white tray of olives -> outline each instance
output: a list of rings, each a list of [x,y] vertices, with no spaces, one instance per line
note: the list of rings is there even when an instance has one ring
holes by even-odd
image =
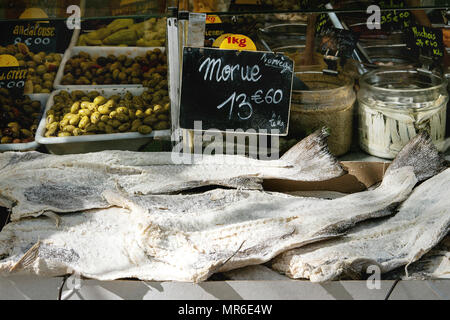
[[[39,146],[38,141],[37,143],[34,138],[34,141],[29,142],[15,143],[1,143],[0,146],[0,152],[15,151],[29,151],[36,150]],[[30,94],[26,95],[29,96],[31,100],[32,101],[39,101],[41,108],[41,112],[45,108],[47,101],[49,97],[49,94],[46,94],[43,93],[39,94]],[[27,130],[31,130],[33,129],[27,128]]]
[[[40,144],[45,145],[48,151],[54,154],[68,154],[92,152],[107,150],[123,150],[136,151],[153,139],[169,139],[171,134],[170,125],[170,111],[166,97],[156,101],[152,95],[147,96],[148,88],[98,88],[88,90],[81,90],[71,89],[54,91],[48,99],[44,113],[37,130],[35,139]],[[153,103],[148,103],[152,99]]]
[[[145,86],[152,87],[144,84],[153,79],[153,74],[158,73],[158,68],[163,64],[168,65],[165,57],[163,62],[161,58],[165,53],[165,47],[97,47],[81,46],[68,49],[64,55],[56,76],[54,84],[55,89],[76,89],[85,90],[93,88],[136,88]],[[155,49],[163,55],[150,54]],[[144,58],[137,63],[135,57]],[[149,61],[150,67],[144,63]],[[161,77],[166,79],[166,75]]]

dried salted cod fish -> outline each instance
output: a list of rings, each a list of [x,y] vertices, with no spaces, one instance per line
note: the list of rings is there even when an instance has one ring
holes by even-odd
[[[117,188],[128,194],[158,194],[171,193],[203,186],[214,185],[246,189],[261,189],[261,178],[276,178],[303,181],[316,181],[325,180],[342,175],[344,171],[337,161],[328,151],[326,144],[327,130],[319,130],[297,144],[278,161],[262,161],[236,156],[207,156],[190,164],[173,165],[171,153],[143,153],[116,151],[94,153],[81,155],[56,156],[33,153],[18,154],[14,153],[0,154],[0,198],[1,204],[5,205],[13,203],[12,216],[13,221],[29,216],[37,216],[46,211],[63,212],[78,211],[95,208],[103,208],[108,206],[101,196],[103,191]]]
[[[134,277],[145,280],[204,281],[213,273],[265,262],[287,249],[336,236],[345,228],[361,220],[382,215],[378,210],[406,198],[417,181],[410,167],[404,167],[391,172],[378,189],[333,200],[308,199],[279,194],[271,194],[258,191],[224,190],[217,189],[203,194],[187,195],[152,195],[128,198],[123,198],[110,192],[105,194],[108,200],[131,208],[130,214],[115,208],[61,216],[59,229],[48,218],[28,219],[8,224],[0,234],[0,274],[32,274],[55,276],[71,270],[87,277],[103,280]]]
[[[386,175],[380,187],[374,190],[359,193],[332,200],[296,198],[291,196],[254,191],[228,190],[215,190],[207,193],[181,196],[153,195],[138,197],[123,196],[109,191],[105,195],[109,202],[131,208],[123,230],[117,231],[113,226],[118,218],[114,215],[99,211],[97,220],[104,219],[101,223],[93,221],[89,213],[74,215],[88,218],[87,223],[71,222],[73,215],[61,216],[61,225],[67,227],[57,232],[48,230],[49,226],[34,224],[27,220],[9,224],[0,235],[0,251],[4,258],[0,263],[0,274],[7,274],[11,272],[50,275],[58,275],[69,268],[87,277],[105,280],[134,277],[145,280],[203,281],[214,273],[266,262],[286,250],[321,240],[338,236],[342,231],[360,221],[391,213],[386,208],[395,203],[403,201],[410,193],[417,180],[413,170],[420,170],[409,166],[392,170]],[[64,257],[55,260],[55,254],[41,253],[42,246],[48,251],[67,250],[80,258],[78,263]],[[34,241],[27,240],[27,248],[33,248],[32,252],[20,256],[23,236]],[[100,260],[105,254],[121,262],[116,266],[113,262],[106,267]],[[115,236],[122,244],[115,247],[104,240],[103,236]],[[78,245],[79,237],[83,238],[83,246]],[[28,228],[27,233],[22,232],[24,225]],[[427,157],[426,153],[414,156]],[[98,250],[102,250],[103,254],[98,254]],[[57,235],[60,240],[53,239]],[[41,224],[44,218],[39,218]]]
[[[56,227],[52,219],[41,217],[34,219],[26,219],[6,225],[0,234],[0,275],[19,274],[33,274],[41,276],[57,276],[79,272],[87,277],[101,279],[114,279],[128,277],[137,277],[143,272],[139,270],[139,260],[143,259],[148,264],[144,267],[154,268],[161,276],[167,276],[177,271],[169,266],[141,257],[143,253],[135,240],[136,228],[137,223],[126,209],[115,208],[97,209],[81,213],[62,215],[60,227]]]
[[[146,202],[145,197],[125,200],[106,195],[107,200],[117,204],[121,203],[133,212],[142,216],[139,244],[146,254],[152,258],[180,268],[181,279],[188,281],[204,281],[213,273],[226,271],[250,265],[264,263],[286,250],[322,240],[338,236],[349,227],[360,221],[389,214],[391,211],[384,209],[395,203],[401,202],[407,198],[417,181],[411,167],[396,169],[386,176],[381,186],[375,190],[349,195],[335,200],[309,199],[272,195],[261,192],[261,197],[256,201],[245,200],[233,202],[224,208],[190,212],[176,212],[152,210],[153,201]],[[195,194],[190,200],[186,198],[186,203],[196,203]],[[217,191],[212,191],[211,195],[218,198]]]
[[[344,238],[311,245],[284,253],[275,259],[272,266],[275,270],[282,272],[293,278],[307,278],[315,282],[321,282],[336,279],[341,276],[353,276],[362,274],[370,264],[378,266],[383,273],[418,260],[431,249],[447,234],[450,223],[450,170],[449,168],[416,188],[408,199],[402,204],[398,213],[390,219],[380,222],[375,222],[357,227]]]

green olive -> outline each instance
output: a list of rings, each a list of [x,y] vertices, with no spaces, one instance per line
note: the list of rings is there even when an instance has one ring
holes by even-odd
[[[88,101],[84,101],[80,103],[82,104],[80,105],[82,109],[88,109],[88,108],[91,103]]]
[[[91,123],[92,124],[87,125],[85,129],[87,133],[88,132],[93,132],[97,130],[97,126],[95,124]]]
[[[97,96],[93,101],[94,104],[98,106],[101,105],[105,104],[107,101],[107,99],[105,97],[101,96]]]
[[[77,114],[78,115],[74,115],[70,118],[69,123],[70,125],[77,126],[80,120],[80,116]]]
[[[149,116],[145,118],[144,117],[143,123],[147,125],[152,125],[158,121],[158,119],[154,116]]]
[[[26,137],[31,137],[33,135],[31,131],[26,129],[22,129],[20,130],[23,136],[24,135]]]
[[[155,130],[165,130],[170,128],[170,127],[169,123],[165,121],[160,121],[162,122],[158,122],[154,127]]]
[[[101,131],[105,131],[106,123],[102,121],[99,121],[97,124],[97,126],[100,132]]]
[[[149,116],[153,113],[153,109],[151,108],[147,108],[145,111],[145,115],[148,116]]]
[[[57,132],[58,126],[59,123],[58,122],[55,122],[51,123],[47,131],[47,134],[52,135]]]
[[[69,124],[69,119],[66,118],[62,120],[59,122],[59,127],[62,131],[62,128]]]
[[[89,117],[87,116],[83,116],[78,125],[79,128],[83,129],[87,127],[89,125],[90,121]]]
[[[118,129],[120,132],[124,132],[130,129],[130,125],[131,127],[130,123],[125,123],[121,125],[118,128]]]
[[[104,115],[110,114],[111,113],[108,102],[107,104],[102,105],[98,107],[98,112],[99,112]]]
[[[58,135],[58,137],[67,137],[73,135],[69,132],[59,132]]]
[[[55,116],[53,114],[49,114],[46,119],[46,123],[49,124],[53,123],[54,121],[55,123]]]
[[[117,113],[122,114],[126,114],[128,113],[128,109],[125,107],[119,107],[116,109]]]
[[[12,142],[14,140],[12,139],[14,138],[10,137],[4,136],[6,137],[2,137],[0,141],[1,144],[8,144]]]
[[[87,117],[91,116],[92,112],[90,110],[86,109],[82,109],[77,113],[81,116],[89,116]]]
[[[157,106],[156,104],[153,108],[154,113],[157,114],[162,113],[164,110],[162,106],[157,104]]]
[[[143,111],[141,110],[137,110],[135,114],[136,118],[140,119],[145,117],[145,115]]]
[[[71,113],[73,113],[74,114],[78,112],[80,108],[80,102],[76,101],[78,102],[73,103],[71,107],[71,111],[70,109]]]
[[[97,111],[93,113],[90,118],[91,119],[91,123],[96,124],[100,121],[101,114],[99,114],[101,113]]]
[[[83,133],[82,129],[78,128],[75,128],[72,133],[74,136],[79,136],[83,135]]]
[[[117,111],[113,111],[109,113],[109,118],[111,119],[115,119],[116,118],[118,114]]]
[[[169,118],[166,114],[159,114],[157,117],[158,120],[166,121],[170,119]]]
[[[129,117],[126,115],[121,113],[119,114],[118,114],[116,118],[120,121],[123,122],[127,122],[129,121]]]
[[[143,125],[138,128],[138,132],[142,134],[150,134],[152,132],[152,128],[151,127],[146,125]]]
[[[101,115],[100,119],[101,121],[106,123],[109,119],[110,119],[108,115]]]
[[[111,125],[107,124],[105,127],[105,130],[103,130],[107,133],[112,133],[114,129],[113,128]]]
[[[113,128],[118,128],[121,124],[121,122],[119,120],[115,119],[113,121],[112,119],[112,124],[111,124]]]
[[[141,120],[137,119],[133,121],[131,126],[131,130],[130,131],[134,132],[138,131],[138,128],[143,125],[142,124]]]
[[[66,125],[65,128],[64,126],[62,131],[64,132],[68,132],[72,133],[76,127],[73,125]]]

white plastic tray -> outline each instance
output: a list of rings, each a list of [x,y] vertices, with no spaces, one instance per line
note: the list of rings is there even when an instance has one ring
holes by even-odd
[[[152,133],[145,135],[135,132],[89,135],[85,136],[53,137],[45,137],[46,113],[54,104],[54,96],[58,94],[61,90],[56,90],[50,96],[47,102],[44,114],[39,124],[36,134],[36,141],[40,144],[45,145],[49,152],[55,154],[71,154],[93,152],[107,150],[123,150],[136,151],[142,146],[149,142],[154,138],[170,137],[171,131],[165,130],[153,131]],[[92,88],[88,90],[82,90],[86,92],[97,91],[106,97],[118,94],[122,96],[128,91],[135,95],[141,95],[147,88],[121,88]],[[68,92],[82,89],[67,89]]]
[[[39,146],[38,142],[34,141],[32,142],[27,143],[5,144],[0,144],[0,152],[15,151],[27,151],[36,150]],[[42,94],[28,94],[32,101],[38,101],[42,104],[40,105],[43,111],[49,98],[50,94],[40,93]]]
[[[143,56],[146,52],[157,48],[164,52],[165,52],[165,47],[106,47],[84,46],[79,46],[77,47],[69,48],[64,55],[62,61],[55,78],[54,85],[54,89],[74,89],[83,90],[83,91],[95,88],[137,88],[144,87],[140,84],[129,84],[125,85],[121,84],[101,85],[62,85],[61,82],[64,75],[64,68],[68,60],[81,52],[86,52],[94,59],[101,56],[105,57],[111,54],[116,56],[121,55],[126,55],[127,57],[134,58],[138,56]]]

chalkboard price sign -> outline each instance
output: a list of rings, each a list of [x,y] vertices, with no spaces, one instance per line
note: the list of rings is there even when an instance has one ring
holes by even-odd
[[[8,90],[12,96],[22,96],[24,91],[26,79],[28,74],[28,69],[25,67],[0,67],[0,88],[4,88]]]
[[[360,35],[349,30],[339,29],[333,27],[324,31],[322,34],[322,37],[320,47],[321,52],[324,53],[328,52],[329,55],[333,55],[336,53],[338,57],[347,58],[351,58],[352,54],[356,47]]]
[[[383,29],[386,29],[395,30],[408,28],[411,24],[411,13],[408,11],[391,10],[387,11],[383,11],[381,16],[381,20],[380,23]]]
[[[421,54],[432,58],[436,60],[440,60],[444,57],[444,52],[443,35],[442,30],[423,26],[414,25],[407,30],[407,45],[410,50],[417,56]]]
[[[0,23],[0,28],[2,28],[2,32],[0,35],[0,40],[3,45],[22,43],[26,44],[31,52],[37,53],[42,51],[47,52],[63,53],[70,42],[73,31],[68,29],[64,20],[44,21],[17,20],[15,21],[4,21]]]
[[[193,122],[201,121],[203,130],[217,130],[221,131],[241,129],[245,131],[251,129],[258,130],[267,130],[267,134],[275,134],[286,135],[288,131],[289,114],[293,75],[293,61],[281,54],[265,52],[242,51],[185,47],[183,54],[183,62],[180,119],[180,127],[184,129],[196,129]]]

